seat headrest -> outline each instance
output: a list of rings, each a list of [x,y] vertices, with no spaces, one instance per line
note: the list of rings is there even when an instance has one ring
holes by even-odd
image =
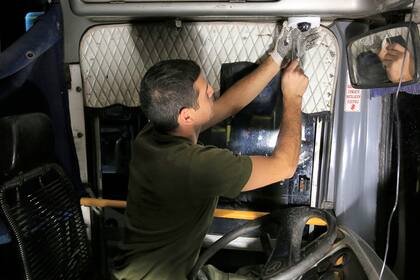
[[[276,100],[280,95],[280,75],[278,72],[277,74],[262,91],[258,94],[256,98],[241,111],[242,115],[252,114],[259,115],[270,115],[273,111],[276,104]],[[236,62],[232,63],[226,63],[222,64],[221,71],[220,86],[221,84],[221,94],[236,82],[251,72],[258,67],[258,64],[249,62]]]
[[[54,144],[53,133],[50,119],[47,115],[40,113],[30,113],[30,114],[10,116],[4,117],[0,119],[0,145],[2,152],[0,159],[0,177],[4,179],[8,179],[15,176],[21,172],[25,172],[49,162],[53,161],[54,157]]]
[[[390,82],[389,81],[387,74],[380,59],[379,59],[378,55],[370,51],[366,51],[368,52],[363,52],[358,55],[356,59],[356,64],[359,78],[363,83],[374,84],[378,84]]]

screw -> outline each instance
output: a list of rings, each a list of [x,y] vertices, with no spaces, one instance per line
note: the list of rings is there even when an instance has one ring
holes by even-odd
[[[34,58],[35,54],[31,51],[27,51],[29,52],[25,52],[27,53],[25,54],[28,59],[30,59]]]

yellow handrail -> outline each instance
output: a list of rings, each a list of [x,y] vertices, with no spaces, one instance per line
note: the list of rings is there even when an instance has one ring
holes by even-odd
[[[214,213],[214,217],[221,218],[236,219],[249,220],[253,220],[262,216],[269,214],[268,212],[249,211],[237,210],[225,209],[221,209],[217,208]],[[124,208],[127,206],[127,202],[123,200],[100,199],[96,198],[90,198],[84,197],[80,199],[80,205],[90,207],[90,206],[101,207]],[[326,226],[326,222],[319,218],[310,218],[307,222],[308,225]]]

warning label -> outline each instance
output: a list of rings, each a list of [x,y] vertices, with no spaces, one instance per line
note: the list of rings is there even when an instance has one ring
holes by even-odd
[[[360,112],[361,106],[361,94],[362,90],[360,89],[356,89],[352,87],[349,81],[348,81],[346,89],[345,98],[344,111],[347,112]]]

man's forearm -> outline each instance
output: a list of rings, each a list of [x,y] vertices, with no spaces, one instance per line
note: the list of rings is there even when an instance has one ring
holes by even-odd
[[[296,170],[300,154],[301,134],[301,98],[297,98],[297,100],[285,100],[284,105],[283,116],[276,146],[271,156],[267,157],[263,156],[251,156],[253,167],[250,178],[242,190],[243,191],[247,191],[259,188],[275,182],[289,178],[293,176]]]
[[[301,107],[302,97],[295,97],[288,99],[283,99],[284,102],[283,107],[283,114],[276,146],[273,152],[273,156],[281,156],[285,158],[290,164],[291,171],[292,175],[295,171],[299,160],[301,141]]]

